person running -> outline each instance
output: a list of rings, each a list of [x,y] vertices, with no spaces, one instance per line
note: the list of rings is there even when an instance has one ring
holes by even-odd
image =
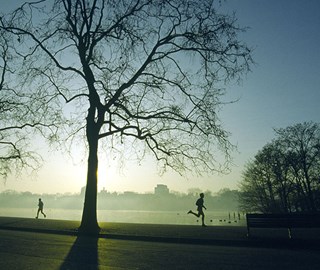
[[[205,227],[206,227],[206,226],[204,222],[205,214],[204,216],[203,208],[206,209],[206,207],[204,205],[204,193],[200,193],[200,198],[196,201],[197,209],[198,213],[196,213],[191,210],[188,210],[190,211],[186,214],[192,214],[196,216],[197,217],[198,217],[202,216],[202,226]]]
[[[39,200],[38,207],[36,219],[38,219],[39,213],[41,212],[46,219],[46,216],[44,212],[43,211],[44,204],[41,199],[40,197]]]

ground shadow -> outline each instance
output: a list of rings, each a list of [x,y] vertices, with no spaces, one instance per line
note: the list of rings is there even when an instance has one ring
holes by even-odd
[[[98,259],[98,237],[90,236],[78,236],[71,249],[69,253],[66,257],[63,263],[60,267],[60,270],[86,269],[91,270],[97,270],[99,262]]]

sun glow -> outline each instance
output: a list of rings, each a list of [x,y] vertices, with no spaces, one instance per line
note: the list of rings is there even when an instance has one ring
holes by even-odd
[[[106,188],[106,183],[108,179],[112,179],[112,174],[109,169],[108,171],[106,167],[107,166],[99,166],[98,173],[97,172],[98,182],[98,191],[100,191]]]
[[[119,189],[120,179],[120,174],[121,174],[117,164],[113,161],[111,161],[108,159],[100,156],[99,159],[98,174],[97,172],[98,180],[98,191],[100,191],[104,189],[108,191],[120,190]]]

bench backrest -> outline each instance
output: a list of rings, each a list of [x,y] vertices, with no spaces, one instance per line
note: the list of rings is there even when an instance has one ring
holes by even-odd
[[[320,227],[320,213],[290,213],[286,214],[246,214],[247,222],[247,227],[253,227],[286,228],[297,228]]]

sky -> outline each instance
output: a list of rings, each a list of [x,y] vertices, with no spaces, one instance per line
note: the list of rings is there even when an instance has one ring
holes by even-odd
[[[320,110],[320,36],[319,32],[320,20],[320,0],[227,0],[223,5],[223,9],[230,13],[235,12],[239,25],[249,27],[246,33],[241,34],[241,39],[254,49],[253,56],[256,64],[252,67],[252,71],[244,77],[240,85],[234,83],[226,86],[227,93],[223,100],[240,100],[237,102],[224,106],[220,113],[220,118],[225,129],[231,133],[230,141],[238,147],[238,151],[233,153],[234,163],[228,175],[214,174],[202,177],[192,177],[184,178],[173,172],[168,172],[160,177],[157,166],[151,159],[147,159],[140,165],[130,161],[126,163],[125,167],[120,168],[114,161],[100,158],[99,180],[98,187],[113,192],[133,191],[141,193],[152,192],[156,184],[166,184],[170,190],[185,192],[192,188],[198,188],[204,191],[208,190],[216,192],[223,188],[234,189],[238,188],[244,166],[263,146],[274,138],[274,128],[282,128],[307,121],[319,122]],[[80,152],[74,153],[72,158],[64,153],[58,151],[42,149],[44,153],[44,165],[38,172],[36,176],[24,175],[19,177],[12,176],[4,182],[0,180],[0,192],[9,189],[20,191],[29,191],[33,193],[77,193],[85,185],[86,175],[86,157]],[[15,1],[4,1],[8,5],[13,5]]]

